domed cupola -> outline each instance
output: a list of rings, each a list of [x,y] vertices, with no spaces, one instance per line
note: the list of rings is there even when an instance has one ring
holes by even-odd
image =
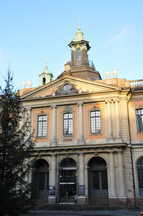
[[[47,84],[52,81],[53,75],[53,74],[48,71],[48,66],[46,65],[42,73],[39,74],[40,81],[40,85],[44,85]]]

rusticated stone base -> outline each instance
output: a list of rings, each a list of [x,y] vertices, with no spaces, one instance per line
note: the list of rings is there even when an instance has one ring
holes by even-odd
[[[127,207],[127,199],[125,198],[119,198],[121,199],[117,198],[109,198],[108,204],[109,202],[109,207],[113,208],[116,207],[123,208]]]
[[[78,205],[82,205],[87,204],[87,197],[85,196],[78,196],[77,203]]]
[[[56,196],[52,195],[54,196],[49,196],[48,199],[48,204],[51,205],[55,204],[56,202]]]
[[[142,208],[143,206],[143,198],[137,197],[136,200],[136,207]]]

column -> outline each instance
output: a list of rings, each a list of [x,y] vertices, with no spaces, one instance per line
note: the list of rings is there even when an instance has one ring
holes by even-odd
[[[112,138],[112,124],[111,111],[111,107],[110,100],[108,99],[104,102],[106,103],[107,117],[107,136],[108,138]]]
[[[114,158],[114,154],[112,151],[109,155],[110,161],[110,163],[109,168],[110,166],[108,176],[109,186],[108,191],[109,189],[109,198],[110,198],[113,199],[111,198],[116,198],[116,194],[115,181],[115,172],[114,163],[115,165]]]
[[[56,105],[52,105],[51,108],[52,106],[52,125],[51,130],[52,128],[51,135],[51,145],[54,146],[56,145],[57,141],[57,114]]]
[[[119,102],[116,98],[115,103],[115,111],[116,115],[115,113],[116,117],[116,138],[119,138],[120,136],[120,121],[119,116],[120,118],[119,109]]]
[[[84,155],[85,154],[81,153],[79,155],[79,167],[78,182],[78,204],[85,204],[86,199],[85,192],[85,168],[84,159]]]
[[[79,120],[78,124],[79,138],[79,144],[84,144],[84,138],[83,123],[83,102],[79,102],[78,105],[78,122]]]
[[[51,159],[50,163],[49,176],[49,193],[48,200],[49,204],[54,204],[56,201],[56,155],[52,155],[50,161]]]
[[[118,185],[120,185],[118,193],[120,198],[125,198],[125,185],[124,176],[123,161],[123,153],[122,152],[118,152]]]

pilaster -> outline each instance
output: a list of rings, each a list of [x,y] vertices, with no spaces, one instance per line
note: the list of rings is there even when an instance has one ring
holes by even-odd
[[[54,146],[57,144],[57,113],[56,106],[54,103],[51,107],[52,109],[52,125],[51,129],[52,127],[51,136],[51,145]]]
[[[78,126],[79,136],[78,134],[79,138],[79,144],[84,144],[85,143],[84,138],[83,125],[84,125],[83,118],[83,102],[79,102],[78,105]]]
[[[106,116],[107,120],[107,138],[110,139],[112,138],[112,125],[111,110],[111,103],[110,99],[106,99],[105,101],[107,113],[107,118]]]
[[[49,204],[53,204],[56,203],[56,155],[52,155],[51,158],[50,164],[49,175],[49,191],[48,202]]]
[[[119,101],[117,98],[115,101],[115,106],[116,120],[116,138],[120,138],[120,118],[119,105]]]
[[[78,178],[79,176],[78,181],[79,185],[78,186],[78,204],[85,204],[86,200],[85,191],[85,166],[84,159],[84,155],[85,154],[81,153],[79,155],[79,173]]]
[[[109,198],[113,199],[111,198],[116,198],[116,194],[115,179],[115,170],[114,163],[115,165],[114,160],[114,153],[113,152],[109,153],[109,155],[110,160],[109,167],[108,180],[109,186],[108,190],[109,188]]]
[[[121,198],[125,198],[125,185],[124,174],[123,159],[123,153],[122,152],[118,152],[117,156],[118,158],[118,185],[120,185],[118,193],[120,199]]]

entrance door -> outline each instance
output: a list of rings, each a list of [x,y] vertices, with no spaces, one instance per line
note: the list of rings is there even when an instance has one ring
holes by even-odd
[[[62,203],[68,203],[73,202],[75,201],[76,191],[76,164],[74,160],[70,158],[65,158],[67,159],[62,160],[60,167],[59,174],[59,201]]]
[[[48,163],[44,160],[42,159],[40,159],[36,161],[34,165],[33,178],[32,180],[33,188],[34,197],[39,199],[40,200],[48,200],[48,196],[49,182],[49,167]]]
[[[93,158],[89,161],[88,166],[89,167],[88,174],[88,188],[89,194],[88,192],[89,198],[89,203],[95,205],[99,206],[106,205],[108,202],[108,190],[107,173],[106,163],[102,158],[98,157],[97,158]]]

